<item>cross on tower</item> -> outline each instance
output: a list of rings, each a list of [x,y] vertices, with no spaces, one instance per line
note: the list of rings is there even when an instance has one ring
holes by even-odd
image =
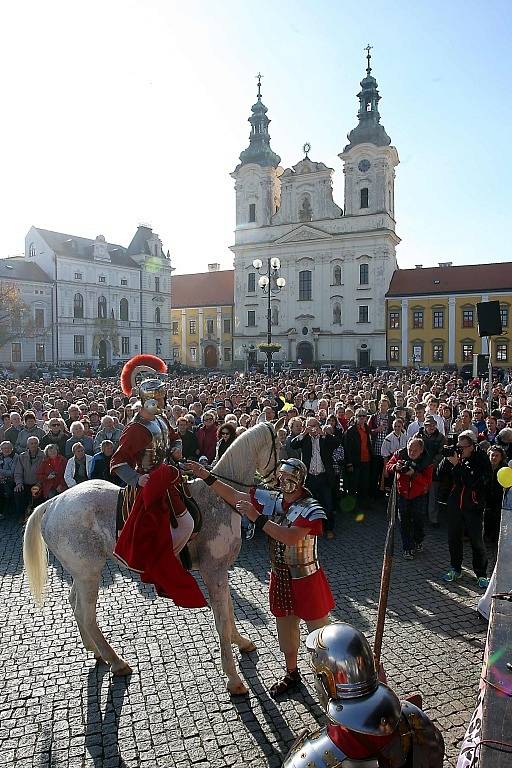
[[[256,77],[257,81],[258,81],[257,84],[258,89],[257,96],[260,101],[261,97],[261,80],[263,76],[261,73],[258,73]]]
[[[367,52],[367,57],[366,55],[367,61],[367,74],[370,74],[371,70],[370,61],[371,63],[371,55],[370,51],[371,51],[373,47],[368,44],[364,50]]]

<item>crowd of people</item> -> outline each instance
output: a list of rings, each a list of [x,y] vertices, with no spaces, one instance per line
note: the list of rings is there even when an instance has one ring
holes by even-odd
[[[427,524],[435,528],[444,520],[448,531],[449,567],[442,577],[449,582],[461,579],[464,535],[470,539],[473,557],[472,566],[480,589],[488,585],[486,542],[494,546],[499,533],[502,490],[495,476],[512,458],[512,378],[494,384],[490,400],[476,379],[465,383],[456,373],[407,371],[355,374],[335,370],[328,374],[305,370],[293,378],[284,371],[269,378],[262,374],[171,375],[168,382],[166,415],[182,438],[182,458],[212,467],[240,434],[261,420],[275,423],[281,459],[300,458],[307,467],[306,487],[326,511],[325,536],[334,540],[346,514],[363,515],[383,505],[395,481],[404,559],[413,559],[421,552]],[[136,399],[123,396],[117,379],[76,378],[47,381],[15,380],[0,382],[0,515],[17,514],[22,521],[33,506],[85,480],[97,478],[124,484],[109,466],[123,429],[138,409]]]

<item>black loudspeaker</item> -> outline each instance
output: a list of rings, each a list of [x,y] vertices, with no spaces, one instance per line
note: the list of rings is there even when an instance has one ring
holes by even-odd
[[[479,336],[481,337],[498,336],[502,334],[502,327],[499,301],[490,301],[476,304]]]

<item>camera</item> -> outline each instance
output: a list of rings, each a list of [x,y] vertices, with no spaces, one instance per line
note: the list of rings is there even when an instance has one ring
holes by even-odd
[[[448,458],[461,455],[461,451],[457,446],[457,442],[458,438],[456,434],[450,433],[447,437],[447,443],[442,449],[442,457]]]
[[[396,463],[396,468],[398,472],[406,472],[410,470],[416,470],[416,462],[409,460],[401,460]]]

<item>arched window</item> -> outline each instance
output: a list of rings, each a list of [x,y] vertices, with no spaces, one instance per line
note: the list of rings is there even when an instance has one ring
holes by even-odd
[[[36,255],[36,249],[34,243],[31,243],[29,247],[29,257],[35,257]]]
[[[73,317],[79,319],[83,319],[84,315],[84,307],[83,296],[79,293],[74,294],[73,311]]]
[[[119,319],[122,321],[128,321],[129,317],[129,307],[127,298],[121,298],[119,306]]]
[[[98,318],[102,319],[106,319],[107,315],[107,304],[106,297],[101,295],[98,299]]]
[[[369,285],[369,265],[364,263],[359,265],[359,285]]]
[[[309,270],[304,270],[299,272],[299,300],[312,300],[312,272]]]
[[[302,199],[301,204],[299,210],[299,220],[302,222],[307,222],[312,221],[313,213],[311,204],[311,200],[309,194],[305,194]]]
[[[342,281],[342,270],[340,265],[335,265],[335,266],[333,270],[333,284],[336,285],[341,285]]]
[[[333,319],[332,321],[334,325],[341,325],[341,306],[339,302],[336,302],[333,306]]]
[[[160,324],[161,322],[161,312],[160,307],[156,307],[155,310],[155,322],[156,324]]]
[[[369,192],[368,188],[361,188],[360,193],[360,208],[368,208],[369,206]]]
[[[273,304],[271,310],[271,324],[277,326],[279,323],[279,308],[277,304]]]

